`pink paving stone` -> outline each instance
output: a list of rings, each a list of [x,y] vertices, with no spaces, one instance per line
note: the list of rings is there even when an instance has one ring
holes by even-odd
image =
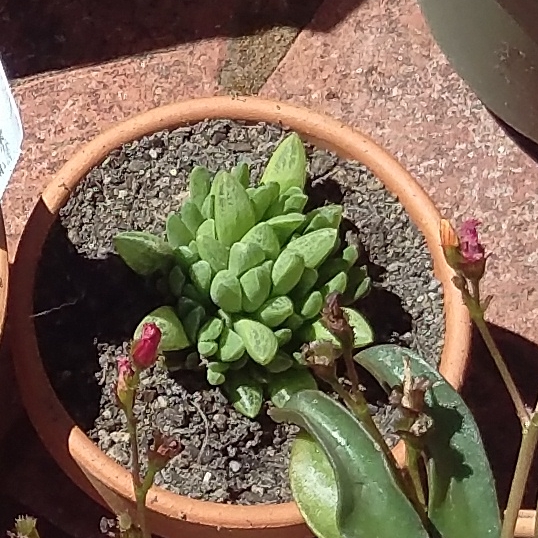
[[[390,1],[370,0],[353,8],[346,19],[328,33],[318,33],[307,29],[298,38],[278,68],[260,92],[264,96],[291,101],[325,112],[363,130],[391,151],[411,172],[429,193],[445,216],[458,220],[471,215],[483,221],[482,233],[484,242],[492,253],[484,286],[496,296],[490,308],[489,317],[495,323],[515,331],[538,343],[538,292],[538,210],[538,169],[535,163],[505,136],[483,106],[453,70],[432,39],[415,0]],[[351,0],[325,0],[310,28],[320,27],[324,20],[350,8]]]
[[[225,53],[225,40],[216,39],[197,43],[181,45],[170,51],[158,52],[90,67],[58,72],[14,82],[14,94],[21,111],[25,135],[22,157],[2,202],[11,259],[12,258],[21,232],[32,208],[43,188],[53,175],[82,143],[113,123],[154,107],[187,98],[212,95],[218,92],[217,73]]]

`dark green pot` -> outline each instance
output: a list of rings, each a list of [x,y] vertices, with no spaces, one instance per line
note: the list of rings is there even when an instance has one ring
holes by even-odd
[[[497,116],[520,133],[538,143],[538,0],[419,0],[424,15],[436,40],[457,72],[470,86],[482,102]]]

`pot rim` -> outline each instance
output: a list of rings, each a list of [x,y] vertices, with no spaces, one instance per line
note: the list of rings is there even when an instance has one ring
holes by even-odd
[[[25,406],[38,433],[48,450],[77,484],[88,492],[87,482],[83,475],[89,475],[122,497],[133,500],[130,473],[101,451],[71,419],[59,401],[49,382],[40,357],[33,322],[33,293],[35,272],[42,246],[51,224],[79,181],[92,168],[102,162],[109,153],[123,144],[153,133],[208,119],[226,119],[244,121],[249,123],[262,122],[281,124],[297,132],[320,147],[335,151],[341,156],[361,161],[397,196],[414,223],[424,235],[434,262],[434,270],[444,289],[445,321],[445,339],[439,372],[457,389],[461,386],[467,365],[470,342],[469,316],[458,291],[451,282],[453,272],[445,262],[438,236],[440,214],[425,192],[404,168],[390,155],[366,135],[324,115],[288,104],[255,97],[236,97],[220,96],[187,100],[153,109],[113,126],[84,145],[61,169],[47,186],[32,213],[24,230],[15,259],[14,283],[11,289],[11,305],[13,316],[12,347],[18,381]],[[148,496],[148,509],[173,519],[223,528],[266,528],[303,524],[303,518],[294,502],[270,505],[227,505],[180,496],[155,486]],[[403,458],[403,446],[400,442],[395,452],[400,462]]]

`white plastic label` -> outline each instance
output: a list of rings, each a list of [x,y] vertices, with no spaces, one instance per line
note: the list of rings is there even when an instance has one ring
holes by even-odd
[[[19,112],[12,94],[2,63],[0,61],[0,198],[1,198],[7,186],[20,155],[23,136],[22,126]]]

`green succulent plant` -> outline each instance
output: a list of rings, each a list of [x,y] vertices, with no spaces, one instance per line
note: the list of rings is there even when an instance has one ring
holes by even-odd
[[[321,322],[320,315],[326,296],[332,292],[342,293],[349,305],[368,292],[369,280],[365,268],[357,265],[359,251],[355,245],[341,245],[339,229],[343,210],[341,205],[326,205],[304,213],[308,198],[305,189],[307,155],[299,136],[293,133],[283,140],[272,155],[258,185],[250,186],[250,173],[247,164],[241,162],[230,171],[219,170],[214,176],[204,167],[194,167],[189,178],[189,194],[178,211],[168,215],[165,239],[144,231],[119,233],[114,240],[116,250],[131,269],[144,276],[159,274],[176,303],[162,306],[143,319],[137,331],[148,321],[156,322],[163,333],[161,351],[196,350],[206,367],[207,379],[210,384],[222,386],[236,408],[249,417],[257,416],[262,406],[265,391],[277,406],[286,399],[283,395],[305,388],[316,388],[316,383],[309,371],[301,362],[300,346],[312,340],[327,339],[339,344]],[[361,347],[373,342],[372,330],[361,314],[350,307],[346,311],[355,335],[355,347]]]

